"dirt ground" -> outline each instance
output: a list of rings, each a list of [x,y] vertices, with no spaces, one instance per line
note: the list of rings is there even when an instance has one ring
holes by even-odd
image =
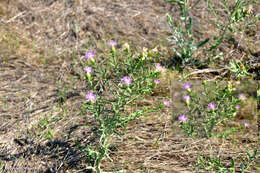
[[[95,50],[100,53],[104,52],[104,45],[109,39],[118,40],[119,46],[126,42],[140,51],[143,47],[153,48],[157,45],[161,45],[161,49],[171,56],[170,44],[166,40],[170,30],[167,24],[165,14],[168,13],[175,17],[179,15],[177,11],[177,6],[162,0],[72,0],[0,0],[0,137],[0,168],[8,172],[80,172],[84,167],[84,153],[80,153],[73,141],[77,139],[83,143],[94,141],[92,132],[84,126],[85,122],[93,123],[86,118],[77,116],[79,112],[79,106],[86,90],[85,83],[81,81],[79,75],[81,71],[73,62],[73,58],[79,58],[83,56],[86,50]],[[114,143],[115,149],[111,156],[114,162],[105,159],[103,164],[104,170],[109,171],[124,169],[128,172],[193,172],[193,165],[196,160],[196,152],[205,151],[205,156],[211,152],[225,152],[230,149],[230,144],[220,140],[198,140],[188,139],[171,129],[171,109],[165,109],[162,116],[151,115],[146,118],[132,122],[127,129],[127,134],[121,140],[114,136]],[[232,44],[226,43],[222,47],[226,53],[225,60],[230,58],[247,56],[258,61],[260,49],[260,23],[242,35],[234,35],[239,44],[236,46]],[[201,2],[192,14],[194,19],[194,29],[197,33],[198,38],[217,34],[212,25],[214,21],[205,9],[205,1]],[[241,138],[243,145],[229,152],[234,156],[246,148],[257,148],[257,140],[255,136],[257,129],[255,124],[243,134]],[[166,87],[161,87],[162,93],[170,95],[171,83],[166,83]],[[159,94],[149,98],[149,103],[160,99]],[[259,14],[259,5],[254,7],[253,13]],[[61,97],[63,92],[67,94],[65,99]],[[51,138],[49,134],[54,134],[55,140]],[[221,61],[219,69],[223,65],[225,61]]]

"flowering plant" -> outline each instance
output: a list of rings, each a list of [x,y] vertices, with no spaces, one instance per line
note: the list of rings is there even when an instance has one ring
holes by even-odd
[[[110,54],[102,63],[98,62],[98,59],[94,59],[95,53],[93,52],[87,52],[85,57],[87,61],[83,64],[87,82],[90,90],[85,96],[85,101],[82,106],[83,113],[91,116],[97,123],[97,138],[100,138],[98,143],[95,147],[88,145],[87,146],[84,151],[87,152],[87,158],[88,162],[93,164],[89,168],[97,172],[101,172],[100,163],[105,157],[109,158],[109,145],[110,147],[109,139],[113,133],[119,135],[121,134],[117,129],[122,126],[126,126],[127,122],[147,112],[146,107],[131,113],[125,110],[129,104],[135,104],[135,100],[142,98],[142,95],[151,93],[153,88],[159,83],[158,77],[161,71],[152,70],[153,67],[149,64],[152,60],[148,55],[146,59],[137,58],[133,58],[130,52],[125,52],[128,56],[128,58],[119,59],[117,54],[120,53],[116,49],[117,42],[112,40],[108,44],[111,47]],[[98,92],[97,89],[101,82],[106,91],[102,92]],[[160,70],[163,68],[160,65]],[[89,64],[89,59],[91,60]]]
[[[191,84],[187,83],[182,86],[185,91],[184,100],[187,106],[187,113],[178,116],[179,125],[186,133],[187,135],[194,136],[206,137],[208,138],[214,136],[218,131],[215,127],[235,117],[237,111],[239,110],[243,100],[247,99],[244,94],[239,94],[239,96],[234,96],[234,90],[229,88],[231,86],[220,87],[217,81],[213,84],[215,84],[214,93],[212,93],[212,89],[209,89],[209,86],[207,82],[202,82],[203,89],[202,93],[199,97],[198,92],[193,90]]]

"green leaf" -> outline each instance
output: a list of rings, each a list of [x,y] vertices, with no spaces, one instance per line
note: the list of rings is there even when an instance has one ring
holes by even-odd
[[[118,131],[114,129],[113,132],[121,138],[122,138],[122,136]]]
[[[231,167],[234,168],[235,168],[235,163],[233,159],[231,159]]]
[[[240,163],[240,171],[243,171],[244,170],[244,166],[243,163]]]
[[[198,49],[206,44],[206,43],[211,39],[207,38],[201,42],[197,45],[197,49]]]
[[[194,4],[190,9],[193,9],[200,1],[201,0],[197,0]]]
[[[168,13],[166,14],[168,25],[169,23],[170,27],[173,27],[174,25],[172,19],[172,18]]]
[[[231,32],[235,31],[233,30],[232,27],[228,27],[228,30]]]
[[[177,0],[168,0],[168,2],[175,3],[173,2],[177,2]]]

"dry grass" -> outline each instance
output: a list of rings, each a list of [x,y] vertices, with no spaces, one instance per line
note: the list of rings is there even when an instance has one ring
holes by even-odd
[[[82,80],[80,65],[73,62],[74,58],[78,59],[84,55],[86,49],[95,49],[99,54],[99,58],[104,58],[105,49],[107,40],[114,39],[121,43],[128,42],[136,49],[140,49],[144,46],[152,48],[156,45],[160,45],[162,64],[166,64],[172,53],[166,40],[168,27],[165,18],[165,13],[175,14],[177,7],[162,0],[127,0],[123,1],[115,0],[107,1],[97,0],[88,2],[81,0],[74,1],[56,0],[23,0],[11,1],[0,0],[0,140],[0,167],[8,172],[8,168],[19,168],[15,172],[79,172],[87,165],[84,161],[85,153],[81,153],[75,141],[81,144],[98,142],[94,129],[89,128],[96,125],[88,116],[80,116],[80,106],[84,94],[87,90],[86,84]],[[169,108],[165,108],[159,113],[152,113],[130,123],[126,129],[120,129],[125,135],[120,139],[114,135],[111,139],[113,144],[111,156],[113,163],[106,159],[102,164],[105,171],[110,171],[123,169],[127,172],[192,172],[197,161],[197,153],[207,157],[213,154],[222,153],[222,157],[228,162],[230,158],[245,154],[246,148],[258,148],[257,134],[257,123],[252,121],[252,127],[233,136],[228,139],[195,139],[184,137],[179,129],[172,126],[172,113]],[[217,65],[218,69],[222,68],[228,60],[232,58],[259,59],[260,43],[259,35],[260,28],[259,24],[240,35],[234,36],[238,42],[238,46],[227,42],[222,47],[226,59]],[[170,97],[171,80],[181,78],[177,72],[173,71],[163,75],[161,79],[161,86],[155,90],[153,95],[146,98],[143,104],[152,107],[162,100],[162,97]],[[201,3],[194,11],[195,28],[198,32],[198,37],[213,35],[215,31],[212,25],[213,20]],[[228,76],[222,72],[196,73],[192,79],[222,78]],[[253,8],[253,13],[259,13],[259,4]],[[243,124],[243,120],[239,120],[233,125],[237,127]],[[251,111],[253,107],[249,106],[245,111]],[[187,68],[190,72],[198,70]],[[60,95],[66,95],[65,101]],[[256,167],[251,169],[256,172]],[[63,86],[68,87],[67,91]]]

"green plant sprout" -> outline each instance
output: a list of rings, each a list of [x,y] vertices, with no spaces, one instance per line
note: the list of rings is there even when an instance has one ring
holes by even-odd
[[[227,67],[231,72],[235,73],[236,77],[240,78],[243,77],[247,76],[251,76],[247,69],[247,67],[239,60],[236,62],[232,60],[229,63],[229,67]]]

